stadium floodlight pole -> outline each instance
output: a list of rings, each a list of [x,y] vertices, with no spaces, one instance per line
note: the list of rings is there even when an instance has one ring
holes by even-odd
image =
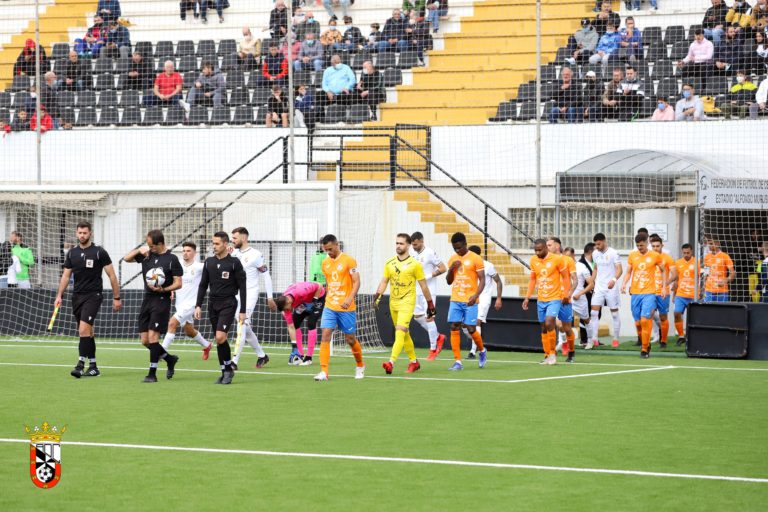
[[[39,7],[39,0],[35,0],[35,40],[36,44],[35,53],[35,80],[36,96],[35,101],[36,105],[35,109],[36,113],[36,150],[37,184],[42,185],[42,173],[41,150],[42,136],[41,127],[42,123],[41,108],[41,84],[40,49],[40,30]],[[42,194],[38,192],[37,203],[37,234],[36,247],[38,259],[41,261],[42,255]],[[38,270],[37,275],[37,284],[42,286],[42,272]]]
[[[541,197],[541,114],[539,110],[541,103],[541,59],[542,55],[541,42],[541,0],[536,0],[536,81],[535,85],[536,89],[535,93],[536,101],[536,131],[535,135],[536,175],[536,234],[537,238],[542,236],[542,220]]]

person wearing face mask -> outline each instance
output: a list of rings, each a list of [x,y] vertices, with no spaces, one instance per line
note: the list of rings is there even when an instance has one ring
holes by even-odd
[[[270,13],[269,27],[272,39],[278,39],[284,37],[287,33],[288,22],[287,13],[288,15],[284,0],[275,0],[275,6]]]
[[[431,46],[431,37],[429,31],[429,25],[425,22],[423,17],[418,16],[415,11],[411,11],[406,32],[406,37],[408,44],[406,51],[410,50],[416,52],[419,66],[423,66],[423,59],[424,61],[423,51]]]
[[[744,119],[749,111],[751,105],[755,103],[755,98],[757,87],[746,74],[745,70],[739,70],[736,77],[737,81],[731,88],[724,104],[720,106],[725,119],[729,119],[735,113],[739,119]]]
[[[601,37],[596,49],[596,51],[589,59],[589,64],[595,64],[602,63],[604,67],[607,67],[611,59],[618,57],[618,50],[620,46],[621,37],[619,33],[615,31],[614,25],[610,22],[606,26],[606,31]]]
[[[620,17],[618,13],[612,11],[612,2],[609,0],[604,0],[601,5],[601,9],[596,16],[593,25],[599,36],[601,36],[606,32],[608,23],[611,23],[615,27],[620,26]]]
[[[355,96],[354,101],[357,103],[367,104],[372,112],[372,121],[377,119],[377,106],[386,99],[386,92],[381,73],[375,69],[371,61],[364,61],[360,80],[355,89]]]
[[[302,84],[296,88],[294,99],[294,116],[296,126],[302,128],[306,127],[310,130],[314,130],[315,124],[314,99],[312,94],[306,85]]]
[[[632,0],[631,5],[632,10],[639,11],[641,8],[641,0]],[[656,11],[657,9],[658,11],[658,0],[650,0],[649,2],[652,10]],[[629,5],[627,5],[628,10],[631,6]]]
[[[657,107],[654,112],[651,119],[653,121],[675,121],[675,113],[674,109],[670,106],[667,99],[660,95],[657,99]]]
[[[343,43],[340,44],[340,49],[351,51],[362,49],[365,45],[366,41],[361,32],[360,29],[354,26],[352,18],[349,15],[344,17],[345,30],[343,36]]]
[[[701,100],[695,93],[694,87],[691,84],[687,83],[683,85],[682,94],[683,98],[677,102],[675,109],[675,121],[700,121],[705,119],[703,108],[703,104]]]
[[[768,0],[757,0],[757,2],[750,12],[750,28],[756,32],[765,32],[768,25]]]
[[[258,60],[261,54],[261,40],[254,37],[253,36],[249,27],[243,27],[242,32],[243,38],[238,44],[238,50],[237,48],[240,68],[244,70],[252,70],[258,66]]]
[[[327,49],[334,49],[336,45],[340,44],[342,41],[342,36],[341,32],[337,28],[337,21],[332,19],[329,23],[329,27],[326,31],[322,33],[320,37],[320,41],[323,47]]]
[[[314,33],[309,32],[306,39],[302,42],[297,56],[297,60],[294,63],[294,70],[299,71],[305,69],[314,69],[314,71],[322,71],[324,60],[323,58],[324,54],[323,46],[317,41],[316,42]]]
[[[582,94],[582,103],[584,107],[584,120],[587,122],[597,122],[602,121],[602,97],[603,93],[602,84],[598,82],[595,71],[589,70],[585,76],[585,85]]]
[[[331,58],[331,66],[324,71],[322,81],[322,89],[326,98],[326,104],[337,103],[346,105],[350,103],[356,83],[356,75],[349,66],[341,63],[341,59],[338,54],[334,54]]]
[[[599,41],[599,37],[589,18],[584,18],[581,22],[581,29],[569,37],[567,48],[572,55],[567,60],[571,65],[580,64],[586,62],[595,50]]]
[[[750,27],[751,17],[750,13],[752,9],[748,2],[743,0],[735,0],[727,13],[725,20],[727,24],[737,24],[742,28]]]
[[[303,41],[306,39],[306,35],[311,32],[315,35],[315,39],[319,41],[320,35],[320,25],[314,17],[314,13],[308,10],[304,12],[304,20],[295,25],[294,31],[298,41]]]

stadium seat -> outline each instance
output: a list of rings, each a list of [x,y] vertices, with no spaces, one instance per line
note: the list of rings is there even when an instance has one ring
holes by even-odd
[[[696,30],[701,29],[703,25],[699,24],[693,24],[689,26],[687,40],[691,43],[694,39]]]
[[[730,86],[729,81],[727,77],[723,75],[717,75],[708,77],[703,92],[704,94],[711,95],[725,94],[729,92]]]
[[[653,69],[652,76],[654,80],[659,80],[663,78],[675,76],[674,75],[676,65],[670,60],[666,59],[662,59],[655,62]]]
[[[75,101],[75,95],[73,91],[63,90],[57,93],[57,102],[59,107],[63,108],[70,107],[74,107]]]
[[[541,84],[541,97],[542,101],[548,101],[552,99],[558,87],[558,83],[549,82],[545,82]],[[533,92],[534,96],[531,100],[535,100],[535,83]],[[576,79],[573,79],[574,85],[577,83]]]
[[[151,126],[155,125],[162,124],[164,120],[162,107],[158,105],[154,105],[145,109],[144,116],[142,121],[142,125],[147,126]]]
[[[523,83],[518,86],[517,97],[517,101],[520,102],[535,100],[535,83],[527,82],[528,83]]]
[[[0,122],[7,124],[11,124],[11,117],[10,112],[9,110],[4,108],[0,108]]]
[[[30,92],[26,91],[15,92],[13,99],[12,108],[17,109],[21,109],[26,108],[26,104],[30,97]]]
[[[183,108],[179,105],[174,105],[169,107],[167,111],[165,121],[163,124],[167,126],[180,125],[186,123],[186,113]]]
[[[9,108],[11,105],[12,97],[10,92],[8,92],[2,91],[4,92],[0,92],[0,108]]]
[[[65,73],[67,66],[67,59],[58,59],[53,61],[53,70],[57,75],[57,77],[62,75]]]
[[[120,122],[120,125],[125,126],[141,125],[141,112],[139,108],[135,107],[124,108]]]
[[[91,107],[83,108],[80,109],[75,122],[75,126],[79,126],[79,127],[95,125],[97,121],[97,117],[95,108]]]
[[[226,83],[228,88],[245,87],[245,77],[243,71],[239,70],[233,70],[226,73]]]
[[[213,107],[211,116],[210,123],[214,125],[229,124],[231,120],[231,111],[229,105],[219,105]]]
[[[114,61],[112,58],[102,57],[95,60],[94,71],[93,69],[94,74],[99,74],[112,73],[114,69]]]
[[[190,71],[197,71],[197,58],[193,55],[185,55],[180,57],[179,64],[177,70],[178,72],[183,73]]]
[[[112,106],[106,108],[102,108],[99,115],[98,126],[110,126],[119,124],[119,113],[116,107]]]
[[[138,107],[141,99],[140,92],[135,90],[126,90],[122,92],[120,100],[120,106],[123,108],[134,107]]]
[[[254,107],[254,123],[257,125],[265,125],[266,107]]]
[[[226,72],[227,71],[237,70],[240,64],[239,59],[237,53],[230,53],[232,54],[227,54],[223,56],[222,60],[221,69]]]
[[[320,71],[312,72],[312,76],[313,78],[312,83],[314,86],[319,88],[321,85],[324,71]]]
[[[94,85],[94,89],[98,91],[106,90],[115,88],[115,83],[114,76],[111,74],[96,75],[96,80]]]
[[[121,73],[118,75],[116,89],[119,90],[124,90],[128,89],[128,78],[127,73]]]
[[[396,67],[396,56],[394,52],[386,52],[377,54],[376,68],[383,70]]]
[[[663,43],[662,32],[661,27],[657,26],[651,26],[645,27],[642,31],[642,37],[644,46],[649,46]]]
[[[526,121],[534,119],[541,113],[541,107],[535,102],[526,102],[521,105],[519,114],[517,119],[521,121]]]
[[[130,70],[131,58],[121,58],[116,59],[115,66],[115,73],[126,73]]]
[[[585,76],[589,71],[593,71],[596,75],[597,79],[600,80],[604,77],[604,70],[602,64],[589,64],[582,70]]]
[[[687,41],[678,41],[673,45],[670,56],[670,60],[677,61],[681,60],[687,56],[690,43]]]
[[[657,97],[674,98],[677,96],[679,91],[677,79],[673,77],[665,77],[660,80],[655,93]]]
[[[266,38],[262,40],[261,53],[262,56],[266,56],[269,52],[269,46],[273,43],[273,39],[267,38]]]
[[[549,64],[548,65],[541,67],[541,76],[540,80],[543,82],[551,82],[557,80],[557,69],[555,65]]]
[[[174,46],[172,41],[166,41],[160,41],[155,45],[154,56],[160,58],[160,57],[171,56],[175,55]]]
[[[326,110],[324,122],[330,124],[339,123],[343,123],[346,118],[346,106],[337,104],[333,104],[328,106]]]
[[[235,106],[245,105],[249,104],[249,98],[248,89],[243,87],[237,87],[232,90],[229,101],[229,104]]]
[[[355,70],[361,70],[362,66],[365,61],[373,61],[372,54],[367,50],[362,50],[356,54],[351,57],[351,63],[350,67]]]
[[[398,65],[399,69],[409,69],[413,67],[418,66],[419,62],[417,53],[414,49],[409,51],[405,51],[400,53]]]
[[[668,51],[666,45],[661,42],[657,42],[650,45],[646,52],[646,60],[650,62],[655,62],[655,61],[668,58]],[[687,53],[687,47],[686,50]]]
[[[393,68],[384,70],[383,75],[383,81],[385,87],[390,87],[402,84],[403,80],[402,74],[402,70]]]
[[[355,124],[364,122],[369,121],[371,117],[371,113],[368,104],[359,104],[357,105],[352,105],[347,113],[346,122]]]
[[[59,109],[61,119],[64,124],[69,124],[74,125],[76,120],[76,115],[74,109],[70,107],[66,108],[61,108]]]
[[[233,39],[224,39],[220,40],[217,52],[218,56],[223,56],[228,55],[233,53],[237,53],[237,42]]]
[[[489,120],[495,122],[503,122],[509,120],[514,120],[516,117],[517,104],[513,101],[508,101],[499,103],[497,110],[496,115]]]
[[[557,51],[555,59],[555,62],[559,63],[563,63],[566,59],[571,57],[572,56],[572,52],[566,47],[560,47]]]
[[[189,89],[193,87],[198,75],[197,71],[188,71],[183,74],[183,89]]]
[[[647,61],[643,60],[644,61],[639,61],[633,64],[632,65],[636,71],[638,75],[638,77],[642,79],[646,79],[650,76],[649,65]]]
[[[255,106],[261,106],[266,104],[271,93],[270,89],[264,88],[255,88],[253,94],[251,104]]]
[[[686,33],[685,28],[681,25],[673,25],[667,27],[665,31],[664,38],[664,43],[669,46],[681,41],[686,42]]]
[[[77,93],[76,106],[77,108],[82,109],[88,107],[95,107],[96,103],[96,95],[94,91],[85,90]]]
[[[139,53],[145,58],[150,58],[154,56],[154,51],[152,42],[148,41],[141,41],[136,43],[134,48],[134,52]]]
[[[198,57],[202,57],[216,54],[216,49],[214,40],[201,40],[198,42],[197,53],[196,53]]]
[[[188,119],[189,124],[207,124],[209,119],[208,114],[208,110],[205,106],[199,105],[194,105],[191,109]]]
[[[188,55],[195,55],[195,46],[193,40],[181,40],[177,42],[176,52],[176,56],[181,57]]]
[[[98,98],[97,106],[103,109],[103,108],[113,106],[113,107],[118,105],[117,91],[113,89],[101,91]]]
[[[252,107],[248,105],[239,105],[235,107],[235,109],[232,124],[240,125],[253,123],[253,116],[254,112]]]
[[[311,71],[307,70],[302,70],[294,73],[294,84],[298,85],[301,84],[307,85],[311,85],[311,77],[312,79]],[[251,77],[253,77],[255,73],[251,73]]]
[[[67,59],[70,49],[70,44],[65,42],[63,43],[54,43],[52,47],[51,58],[54,59]]]
[[[25,75],[14,75],[11,86],[8,90],[11,92],[29,91],[31,84],[31,80],[29,76]]]

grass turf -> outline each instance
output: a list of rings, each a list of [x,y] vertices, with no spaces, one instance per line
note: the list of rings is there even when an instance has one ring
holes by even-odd
[[[67,445],[67,441],[359,455],[768,478],[768,451],[761,431],[768,418],[766,380],[768,364],[750,361],[692,360],[674,354],[641,361],[636,354],[607,356],[579,350],[576,365],[538,366],[539,354],[492,353],[487,368],[480,370],[468,360],[463,372],[447,372],[449,351],[435,362],[422,361],[422,370],[409,379],[385,377],[380,366],[386,354],[369,354],[365,381],[353,381],[353,360],[343,356],[332,359],[330,383],[311,382],[319,367],[288,367],[286,351],[273,351],[270,365],[253,371],[254,353],[245,353],[233,386],[215,386],[216,358],[201,362],[199,348],[178,344],[171,351],[182,356],[175,378],[167,382],[161,362],[159,384],[141,384],[149,354],[140,345],[100,345],[98,355],[102,377],[77,380],[68,375],[76,355],[75,345],[47,342],[0,342],[0,373],[4,391],[0,397],[0,438],[24,439],[24,424],[68,424],[63,440],[62,482],[52,490],[39,490],[28,479],[28,444],[0,442],[0,510],[28,510],[44,507],[59,510],[131,510],[155,508],[202,510],[261,508],[272,510],[650,510],[765,510],[768,484],[573,472],[239,454],[179,452]],[[403,377],[407,361],[401,358],[392,377]],[[655,366],[674,368],[628,373],[613,373]],[[568,376],[577,378],[525,381],[531,379]]]

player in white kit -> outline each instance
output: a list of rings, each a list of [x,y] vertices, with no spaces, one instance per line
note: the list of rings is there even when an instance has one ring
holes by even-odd
[[[492,300],[493,292],[493,284],[495,281],[496,297],[494,308],[497,312],[502,306],[502,297],[503,283],[494,266],[490,261],[483,260],[485,273],[485,283],[483,291],[478,299],[478,312],[476,330],[482,334],[482,326],[486,321]],[[469,359],[475,359],[477,347],[473,340],[472,342],[471,349],[467,357]],[[481,255],[481,248],[475,244],[467,248],[478,255]],[[467,331],[463,329],[464,334],[471,340],[471,337]]]
[[[597,337],[597,323],[591,321],[589,303],[587,299],[587,294],[594,289],[594,281],[592,275],[592,271],[581,261],[575,260],[575,249],[571,247],[567,247],[563,252],[564,255],[570,257],[576,261],[576,286],[571,300],[574,314],[584,321],[587,332],[587,339],[590,340]]]
[[[257,304],[259,293],[259,276],[263,277],[270,311],[276,311],[277,307],[273,299],[272,279],[261,252],[247,245],[249,233],[245,227],[237,227],[232,232],[232,241],[234,248],[231,254],[240,260],[244,268],[247,280],[246,285],[247,289],[246,302],[246,319],[242,327],[242,338],[253,347],[257,354],[256,368],[260,368],[267,364],[269,359],[252,328],[251,318]],[[235,370],[244,344],[240,342],[236,347],[233,357],[232,365]]]
[[[618,280],[622,274],[623,270],[618,252],[612,248],[608,246],[604,233],[597,233],[593,238],[595,245],[593,256],[595,267],[593,274],[595,285],[591,303],[592,307],[590,323],[594,323],[593,328],[593,336],[589,341],[585,349],[590,349],[598,343],[597,334],[599,319],[599,310],[606,305],[611,311],[613,323],[613,335],[612,346],[617,347],[619,343],[620,330],[621,324],[619,311],[620,299]]]
[[[412,243],[411,248],[411,255],[421,263],[430,293],[436,302],[436,278],[447,271],[445,264],[433,249],[425,246],[423,234],[415,231],[411,236]],[[414,313],[414,320],[426,330],[429,336],[430,348],[427,360],[431,361],[435,359],[443,347],[445,336],[439,333],[434,318],[426,318],[427,302],[420,288],[416,286],[417,298]]]
[[[169,321],[166,333],[162,343],[163,348],[167,350],[174,340],[179,326],[183,327],[183,333],[203,347],[203,360],[207,360],[212,346],[194,326],[194,312],[198,289],[202,275],[203,263],[197,259],[196,245],[192,242],[183,242],[182,247],[182,267],[183,271],[182,282],[182,287],[175,292],[175,312]]]

